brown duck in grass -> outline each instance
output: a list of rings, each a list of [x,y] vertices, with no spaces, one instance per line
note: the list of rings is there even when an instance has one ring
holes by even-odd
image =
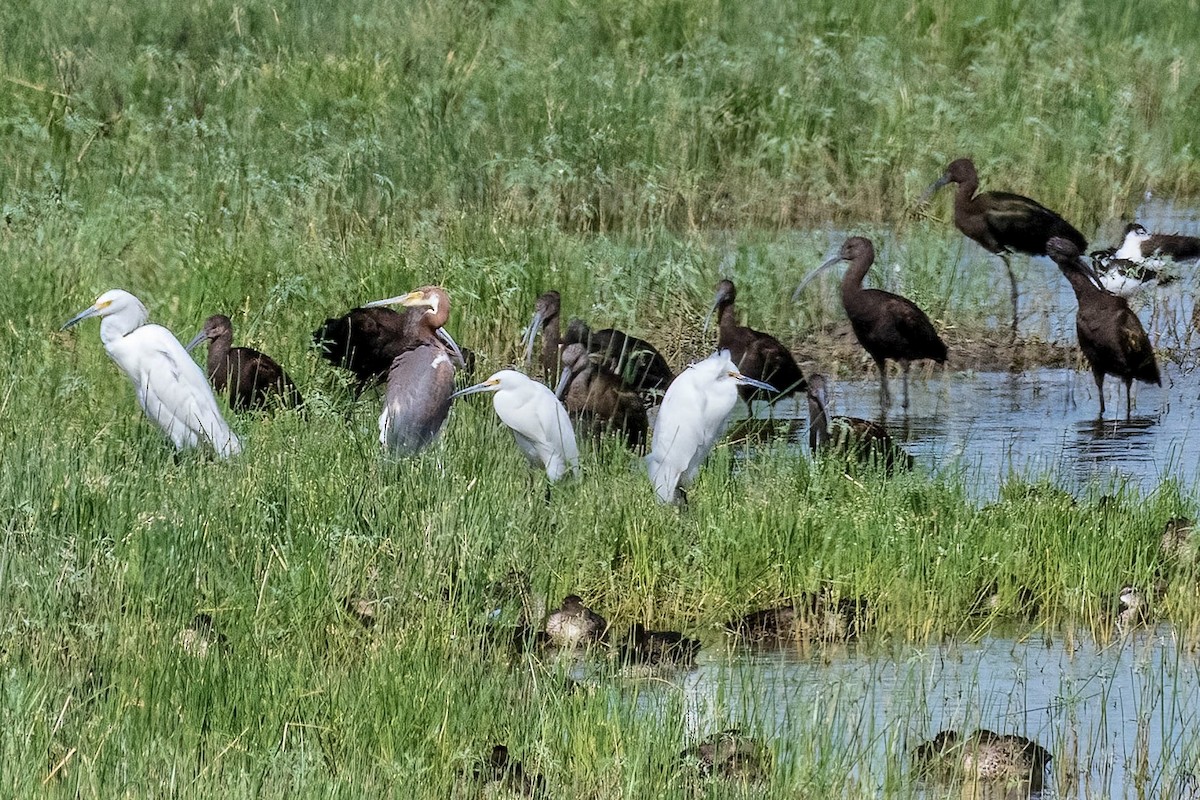
[[[958,782],[973,784],[1015,785],[1026,790],[1025,794],[1043,789],[1046,769],[1053,757],[1049,752],[1032,740],[1017,735],[1001,734],[985,729],[980,729],[964,736],[953,730],[940,731],[933,739],[918,746],[913,753],[913,764],[918,776],[924,780],[942,783]]]

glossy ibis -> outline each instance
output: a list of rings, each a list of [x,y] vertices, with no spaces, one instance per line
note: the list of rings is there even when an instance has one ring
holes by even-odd
[[[686,765],[694,766],[702,777],[716,777],[743,782],[763,780],[770,761],[768,749],[759,741],[736,728],[730,728],[711,735],[681,752],[680,757]]]
[[[66,329],[89,317],[99,316],[101,340],[109,356],[133,383],[139,404],[150,419],[157,424],[178,450],[195,446],[204,441],[210,443],[217,455],[223,458],[239,454],[242,446],[221,415],[214,393],[203,373],[176,338],[164,327],[148,323],[148,311],[138,298],[124,290],[114,289],[103,293],[94,304],[68,320],[61,328]]]
[[[561,338],[560,331],[560,294],[552,290],[544,293],[537,298],[534,314],[525,332],[524,344],[525,348],[525,364],[530,364],[537,334],[541,332],[543,345],[540,361],[542,368],[544,381],[548,384],[558,375]]]
[[[604,366],[623,381],[625,385],[640,393],[664,391],[675,377],[662,354],[650,343],[615,329],[592,331],[582,320],[574,319],[569,324],[563,340],[564,345],[582,343],[588,351],[601,357]]]
[[[1145,330],[1125,299],[1112,294],[1099,287],[1091,267],[1081,259],[1079,249],[1070,240],[1055,237],[1046,245],[1049,253],[1071,285],[1078,301],[1077,332],[1080,348],[1091,367],[1098,390],[1101,416],[1105,413],[1103,382],[1105,374],[1117,376],[1125,382],[1127,400],[1127,419],[1131,414],[1131,385],[1134,379],[1161,386],[1161,381],[1153,350]]]
[[[970,159],[963,158],[952,161],[942,176],[929,187],[920,202],[926,201],[938,189],[949,183],[956,183],[953,210],[954,224],[962,233],[1002,259],[1008,274],[1013,314],[1011,328],[1014,338],[1017,332],[1019,295],[1016,278],[1007,255],[1013,251],[1033,255],[1047,255],[1046,244],[1051,237],[1061,237],[1073,242],[1081,252],[1087,249],[1086,238],[1059,215],[1030,198],[1011,193],[994,191],[977,193],[979,181],[974,164]]]
[[[860,418],[840,416],[830,417],[828,410],[827,384],[824,375],[809,375],[807,394],[809,410],[809,447],[815,453],[819,450],[833,451],[865,463],[877,463],[890,473],[896,468],[909,469],[913,467],[913,458],[895,442],[882,424]]]
[[[608,625],[604,618],[585,605],[579,596],[572,594],[565,597],[560,607],[551,612],[546,621],[545,630],[550,643],[561,648],[572,649],[588,646],[602,641],[607,631]]]
[[[574,432],[566,410],[548,387],[514,370],[501,370],[483,382],[454,393],[454,398],[482,392],[494,392],[493,406],[501,421],[512,430],[518,446],[534,467],[543,466],[550,481],[557,481],[570,471],[578,475],[578,452]]]
[[[576,343],[562,347],[562,374],[554,393],[563,403],[572,418],[582,421],[595,432],[597,437],[605,431],[621,432],[629,448],[637,450],[644,448],[648,434],[648,418],[640,396],[626,387],[620,379],[606,368],[600,354],[589,354],[581,343]]]
[[[765,399],[772,403],[805,389],[805,379],[791,352],[772,335],[737,324],[734,309],[737,292],[733,282],[727,279],[719,281],[710,316],[716,312],[718,319],[718,350],[729,350],[731,359],[743,375],[768,383],[779,388],[778,393],[770,394],[748,385],[739,387],[739,395],[749,404],[755,399]]]
[[[462,364],[462,355],[457,345],[444,327],[449,318],[450,308],[449,296],[441,287],[427,286],[399,296],[369,303],[366,309],[397,303],[418,314],[408,314],[408,328],[402,340],[405,346],[395,356],[389,369],[383,410],[379,418],[380,443],[390,455],[403,456],[416,454],[434,439],[444,424],[449,411],[455,376],[454,360]]]
[[[217,394],[227,394],[231,408],[236,411],[266,409],[273,401],[289,407],[299,406],[303,400],[293,381],[275,360],[257,350],[246,347],[232,347],[233,332],[231,320],[227,316],[218,314],[209,317],[205,322],[203,328],[185,347],[189,352],[207,339],[209,343],[205,370]]]
[[[803,280],[794,293],[793,299],[797,298],[802,290],[823,271],[843,260],[851,264],[841,280],[841,300],[857,339],[874,360],[879,370],[881,385],[881,404],[885,413],[891,402],[886,367],[887,359],[898,361],[902,370],[904,391],[903,408],[908,409],[908,376],[911,361],[923,359],[944,363],[947,357],[947,347],[938,335],[927,315],[909,299],[882,290],[863,288],[862,282],[875,258],[873,243],[865,237],[850,237],[843,243],[837,256],[830,259]]]
[[[1038,791],[1043,787],[1045,771],[1052,758],[1050,753],[1035,742],[1021,736],[1000,734],[983,728],[964,736],[953,730],[940,731],[933,739],[918,746],[913,753],[914,767],[921,778],[940,782],[953,781],[969,784],[982,784],[1016,783],[1026,787],[1029,791]]]
[[[730,416],[738,399],[737,385],[747,384],[775,393],[775,387],[741,374],[730,359],[728,351],[720,351],[684,370],[668,387],[655,422],[651,451],[646,457],[650,479],[661,502],[678,504],[686,502],[686,489],[691,483],[708,454],[727,428]]]

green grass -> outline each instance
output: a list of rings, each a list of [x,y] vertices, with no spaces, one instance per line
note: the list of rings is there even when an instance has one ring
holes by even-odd
[[[0,6],[0,276],[0,354],[10,371],[0,390],[0,795],[86,797],[471,796],[463,777],[498,740],[547,777],[553,797],[740,796],[735,786],[690,787],[673,764],[687,739],[680,689],[600,678],[575,693],[562,692],[563,669],[478,645],[501,579],[518,569],[549,602],[576,591],[622,629],[633,622],[685,630],[724,658],[723,621],[791,594],[827,588],[873,605],[872,648],[1005,631],[1025,590],[1042,609],[1020,632],[1109,637],[1118,587],[1153,582],[1162,523],[1197,510],[1194,488],[1167,483],[1147,496],[1069,498],[1051,485],[1012,478],[980,509],[952,464],[914,477],[848,476],[784,447],[716,451],[682,513],[656,505],[644,473],[616,446],[584,454],[584,479],[555,487],[550,504],[485,400],[463,402],[430,452],[397,465],[379,457],[374,397],[352,407],[344,383],[310,352],[309,334],[328,314],[433,282],[453,297],[452,334],[481,353],[481,374],[512,363],[535,297],[548,287],[562,290],[565,312],[649,336],[676,365],[705,352],[698,331],[718,276],[738,280],[742,317],[795,343],[841,316],[827,286],[789,303],[792,286],[827,255],[843,229],[874,236],[881,255],[875,285],[901,286],[943,326],[978,327],[1008,311],[994,263],[950,228],[943,196],[927,220],[913,220],[909,206],[952,156],[974,154],[986,186],[1032,194],[1105,239],[1150,186],[1161,197],[1196,197],[1197,2],[1143,2],[1134,12],[1106,4],[684,2],[251,3],[33,2]],[[235,419],[247,451],[229,464],[170,451],[101,347],[94,321],[62,334],[58,325],[110,287],[129,288],[182,339],[213,313],[230,314],[238,342],[261,346],[288,367],[309,400],[309,413]],[[914,791],[903,765],[907,727],[854,740],[855,704],[828,685],[814,708],[792,709],[777,755],[770,797],[902,795]],[[228,650],[195,660],[178,647],[179,631],[202,610],[228,638]],[[1196,630],[1198,607],[1186,571],[1172,580],[1163,606],[1182,629]],[[377,600],[379,623],[367,633],[339,609],[351,593]],[[980,591],[995,586],[1002,603],[992,616],[971,613]]]

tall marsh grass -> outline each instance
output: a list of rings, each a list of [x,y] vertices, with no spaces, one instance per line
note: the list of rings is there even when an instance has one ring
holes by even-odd
[[[32,0],[0,6],[0,276],[0,352],[10,379],[0,384],[0,796],[469,797],[479,789],[465,778],[497,741],[543,775],[557,798],[911,795],[903,737],[893,728],[853,740],[857,711],[832,683],[767,735],[779,756],[769,786],[692,785],[676,767],[678,752],[709,727],[748,723],[732,712],[690,722],[684,683],[629,686],[606,674],[575,687],[564,668],[494,643],[493,608],[518,613],[502,586],[515,571],[547,602],[576,591],[622,630],[635,621],[700,636],[711,660],[729,652],[720,626],[731,617],[807,590],[868,600],[878,647],[984,635],[1036,597],[1040,610],[1023,631],[1110,637],[1119,587],[1152,584],[1162,565],[1156,539],[1166,518],[1196,511],[1193,488],[1166,483],[1150,496],[1069,497],[1047,484],[1011,479],[980,509],[951,469],[904,477],[851,476],[782,446],[720,448],[704,470],[687,514],[658,507],[635,461],[611,444],[585,454],[583,480],[554,487],[550,503],[485,403],[456,407],[445,434],[422,458],[391,464],[378,455],[375,400],[352,404],[345,384],[313,356],[308,337],[326,315],[430,282],[449,287],[455,337],[480,351],[483,375],[517,357],[517,333],[541,290],[561,289],[565,313],[648,332],[676,365],[704,352],[697,330],[719,270],[738,279],[747,321],[794,338],[832,318],[820,299],[793,308],[790,288],[841,236],[808,231],[863,224],[884,241],[876,282],[905,289],[945,325],[987,319],[992,271],[947,272],[962,245],[944,221],[908,221],[907,208],[952,156],[973,153],[989,186],[1030,193],[1091,229],[1133,208],[1143,192],[1196,196],[1196,0],[1139,4],[921,3],[522,2],[99,2]],[[131,289],[182,339],[218,310],[232,316],[238,341],[262,347],[283,363],[309,399],[308,413],[237,419],[247,452],[230,463],[170,451],[102,350],[94,324],[61,334],[56,327],[109,287]],[[197,659],[180,646],[181,630],[203,612],[226,639]],[[1197,627],[1189,574],[1170,581],[1164,605],[1183,629]],[[369,631],[342,608],[347,596],[369,598],[377,617]],[[980,614],[980,596],[996,592],[998,605]]]

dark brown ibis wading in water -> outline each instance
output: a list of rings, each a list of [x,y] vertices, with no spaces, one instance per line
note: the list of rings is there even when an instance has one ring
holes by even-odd
[[[431,442],[445,423],[454,389],[455,368],[452,359],[462,364],[462,353],[444,326],[449,319],[450,299],[443,288],[428,285],[404,295],[368,303],[367,308],[397,303],[418,312],[417,316],[409,316],[410,325],[404,340],[408,346],[396,355],[389,368],[384,408],[379,419],[380,442],[387,453],[399,456],[416,454]]]
[[[599,356],[603,365],[611,372],[619,377],[626,386],[640,393],[664,392],[674,378],[674,374],[660,352],[648,342],[615,329],[604,329],[593,332],[583,320],[573,319],[569,324],[563,340],[564,345],[580,343],[592,354]]]
[[[1016,278],[1008,258],[1008,252],[1018,252],[1036,256],[1047,255],[1047,242],[1054,237],[1061,237],[1074,243],[1079,251],[1087,250],[1086,238],[1059,215],[1036,201],[1021,195],[998,191],[978,192],[979,181],[974,164],[970,159],[962,158],[951,162],[942,176],[930,186],[922,198],[922,203],[941,187],[949,183],[957,183],[953,207],[953,222],[962,233],[1002,259],[1008,275],[1013,313],[1011,327],[1013,337],[1017,333],[1019,296]]]
[[[536,301],[534,314],[525,332],[524,344],[525,348],[525,364],[529,364],[532,358],[536,336],[541,331],[543,344],[540,360],[543,380],[548,384],[558,375],[561,339],[560,312],[560,295],[558,291],[551,290],[542,294]]]
[[[868,464],[872,463],[880,465],[889,473],[896,469],[912,469],[913,458],[895,442],[882,424],[860,418],[829,415],[826,378],[821,374],[809,375],[807,394],[809,409],[809,447],[815,453],[822,451],[832,451]]]
[[[862,283],[875,257],[873,243],[865,237],[850,237],[841,247],[838,255],[828,260],[802,281],[792,296],[795,300],[806,286],[822,272],[841,261],[847,261],[850,265],[841,281],[841,300],[857,339],[874,360],[879,370],[881,385],[881,404],[885,413],[891,402],[886,367],[888,358],[901,364],[904,386],[903,409],[908,409],[908,376],[911,361],[927,359],[943,364],[947,357],[947,347],[938,335],[926,314],[907,298],[883,290],[863,288]]]
[[[274,402],[290,407],[300,406],[302,398],[293,381],[276,361],[257,350],[246,347],[232,347],[233,332],[231,320],[227,316],[218,314],[210,317],[205,321],[203,328],[188,344],[186,348],[189,352],[203,342],[208,341],[206,374],[218,394],[228,394],[230,407],[236,411],[259,410],[268,408]]]
[[[743,375],[770,384],[780,391],[773,393],[747,385],[739,385],[739,394],[747,404],[756,399],[763,399],[773,403],[805,389],[806,383],[802,372],[790,351],[774,337],[769,334],[737,324],[734,308],[737,292],[734,282],[726,279],[719,281],[709,319],[714,311],[718,318],[718,350],[728,350],[731,359]]]
[[[1117,376],[1125,383],[1127,419],[1131,414],[1131,387],[1133,380],[1161,386],[1161,379],[1151,343],[1140,321],[1125,299],[1112,294],[1098,286],[1096,277],[1091,267],[1082,260],[1079,248],[1070,240],[1055,237],[1048,244],[1049,253],[1071,285],[1078,301],[1077,332],[1080,349],[1091,367],[1098,390],[1101,416],[1105,411],[1103,384],[1105,374]]]
[[[562,372],[554,394],[563,402],[569,414],[591,428],[597,438],[604,432],[620,432],[629,447],[639,451],[644,450],[648,435],[649,425],[646,410],[639,395],[625,386],[619,378],[605,367],[602,356],[588,352],[580,342],[563,347],[561,356]]]

